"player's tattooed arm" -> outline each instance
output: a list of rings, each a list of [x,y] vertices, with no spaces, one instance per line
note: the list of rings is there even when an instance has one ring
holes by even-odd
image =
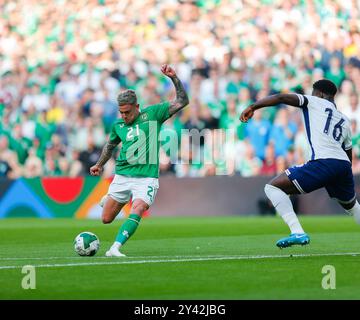
[[[174,114],[189,104],[189,99],[185,89],[182,83],[178,77],[177,76],[175,72],[171,67],[167,65],[163,65],[161,69],[162,73],[169,77],[172,81],[174,85],[176,92],[176,96],[175,100],[170,102],[169,112],[170,116]]]
[[[95,165],[90,168],[90,174],[93,175],[100,175],[106,162],[111,158],[113,151],[116,147],[117,145],[118,144],[110,141],[108,141],[103,148],[102,152],[99,159]]]
[[[189,99],[183,85],[179,79],[175,76],[176,77],[171,78],[176,90],[176,98],[173,102],[172,100],[169,110],[170,115],[174,114],[183,108],[189,103]]]
[[[96,164],[99,166],[104,166],[106,163],[111,157],[114,149],[116,148],[117,144],[112,142],[108,141],[103,148],[102,152],[99,159]]]

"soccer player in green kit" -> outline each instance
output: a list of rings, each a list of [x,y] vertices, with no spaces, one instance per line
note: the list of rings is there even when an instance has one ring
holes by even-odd
[[[107,224],[112,222],[127,202],[132,198],[132,207],[129,217],[121,226],[114,243],[106,253],[106,256],[124,257],[120,249],[136,230],[143,214],[153,203],[159,186],[158,180],[159,172],[159,134],[162,123],[187,105],[189,101],[187,94],[181,82],[178,78],[173,68],[168,65],[161,66],[161,72],[172,80],[176,90],[176,97],[174,101],[170,101],[150,106],[140,111],[135,92],[131,90],[127,90],[119,94],[117,99],[121,118],[117,119],[113,125],[108,141],[103,148],[101,156],[95,165],[90,168],[91,175],[99,176],[105,164],[110,158],[115,147],[121,142],[121,148],[119,156],[116,162],[116,172],[107,194],[100,203],[103,207],[102,216],[103,223]]]

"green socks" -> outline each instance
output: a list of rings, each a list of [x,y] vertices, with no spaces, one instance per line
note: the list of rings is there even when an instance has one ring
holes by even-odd
[[[141,219],[140,215],[134,214],[130,214],[127,220],[122,224],[116,237],[116,242],[118,242],[122,245],[134,234],[138,226]]]

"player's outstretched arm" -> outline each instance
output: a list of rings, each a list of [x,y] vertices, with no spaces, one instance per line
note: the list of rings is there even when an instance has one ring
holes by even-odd
[[[275,106],[281,104],[285,104],[297,107],[300,107],[300,103],[299,98],[296,94],[276,94],[264,98],[259,100],[246,108],[240,115],[240,119],[242,122],[246,122],[250,119],[251,119],[255,111],[262,108],[271,106]]]
[[[189,103],[189,99],[187,94],[183,85],[177,76],[173,68],[166,64],[161,67],[161,72],[165,75],[169,77],[172,81],[175,87],[176,93],[176,97],[174,101],[171,101],[171,104],[169,108],[169,114],[172,115],[174,114],[183,108]]]
[[[107,161],[111,158],[113,151],[117,145],[116,143],[109,141],[108,141],[103,148],[102,152],[99,159],[95,165],[90,168],[90,174],[95,176],[99,176],[102,173],[104,165],[105,165]]]

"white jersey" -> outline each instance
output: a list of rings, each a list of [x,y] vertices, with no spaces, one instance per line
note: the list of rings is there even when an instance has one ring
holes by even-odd
[[[297,94],[301,106],[303,111],[304,120],[304,124],[307,135],[311,153],[310,158],[311,160],[320,159],[336,159],[350,161],[345,151],[352,148],[351,129],[349,119],[336,108],[335,104],[325,99],[314,96]]]

